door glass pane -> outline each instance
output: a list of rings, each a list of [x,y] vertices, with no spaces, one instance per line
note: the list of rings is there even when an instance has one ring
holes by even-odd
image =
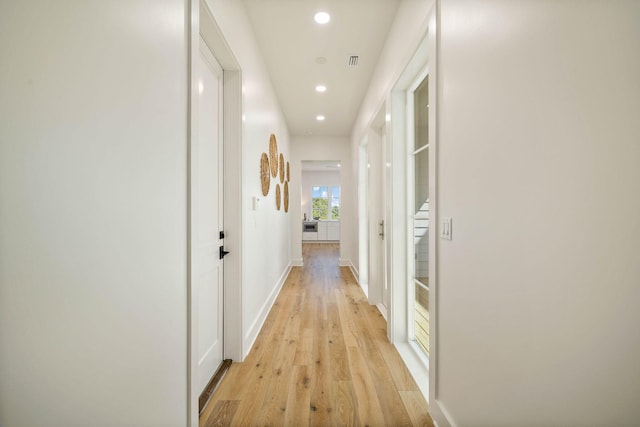
[[[416,279],[427,285],[428,269],[428,247],[429,215],[428,178],[428,149],[420,152],[414,156],[415,166],[415,196],[414,219],[413,230],[414,228],[414,250],[415,270],[414,275]]]
[[[415,339],[420,346],[425,352],[428,357],[429,353],[429,313],[428,309],[429,293],[427,288],[420,282],[416,282],[415,291],[415,304],[414,308],[415,312],[414,314],[415,322]]]
[[[428,75],[419,86],[414,93],[415,128],[415,138],[414,151],[428,144]]]

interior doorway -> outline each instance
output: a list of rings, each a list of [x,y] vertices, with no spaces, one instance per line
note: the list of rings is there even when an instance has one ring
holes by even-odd
[[[302,243],[331,243],[339,245],[341,232],[341,201],[342,197],[341,174],[341,162],[337,160],[302,160],[301,165],[301,183]]]

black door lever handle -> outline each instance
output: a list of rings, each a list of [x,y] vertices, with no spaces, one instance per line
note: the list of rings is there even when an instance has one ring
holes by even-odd
[[[229,252],[224,250],[224,246],[220,246],[219,249],[219,259],[223,259]]]

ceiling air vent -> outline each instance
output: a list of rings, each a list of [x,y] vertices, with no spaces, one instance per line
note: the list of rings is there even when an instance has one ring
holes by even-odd
[[[359,56],[357,55],[351,55],[349,58],[348,62],[348,66],[351,67],[356,67],[358,64]]]

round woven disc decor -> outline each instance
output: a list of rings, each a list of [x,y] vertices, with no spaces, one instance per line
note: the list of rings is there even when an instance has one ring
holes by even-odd
[[[290,182],[290,165],[289,161],[287,161],[286,166],[286,181],[289,182]]]
[[[277,143],[275,135],[271,133],[270,137],[269,148],[269,157],[271,172],[272,177],[276,177],[278,173],[278,154]]]
[[[265,153],[262,153],[260,164],[260,175],[262,192],[263,196],[267,196],[269,192],[270,184],[269,156]]]
[[[281,195],[280,184],[276,184],[276,206],[277,210],[280,210],[281,204]]]
[[[285,181],[284,184],[284,209],[285,213],[288,213],[289,207],[289,187],[288,182]]]
[[[279,155],[279,169],[280,181],[282,184],[285,180],[285,163],[284,156],[281,152]]]

